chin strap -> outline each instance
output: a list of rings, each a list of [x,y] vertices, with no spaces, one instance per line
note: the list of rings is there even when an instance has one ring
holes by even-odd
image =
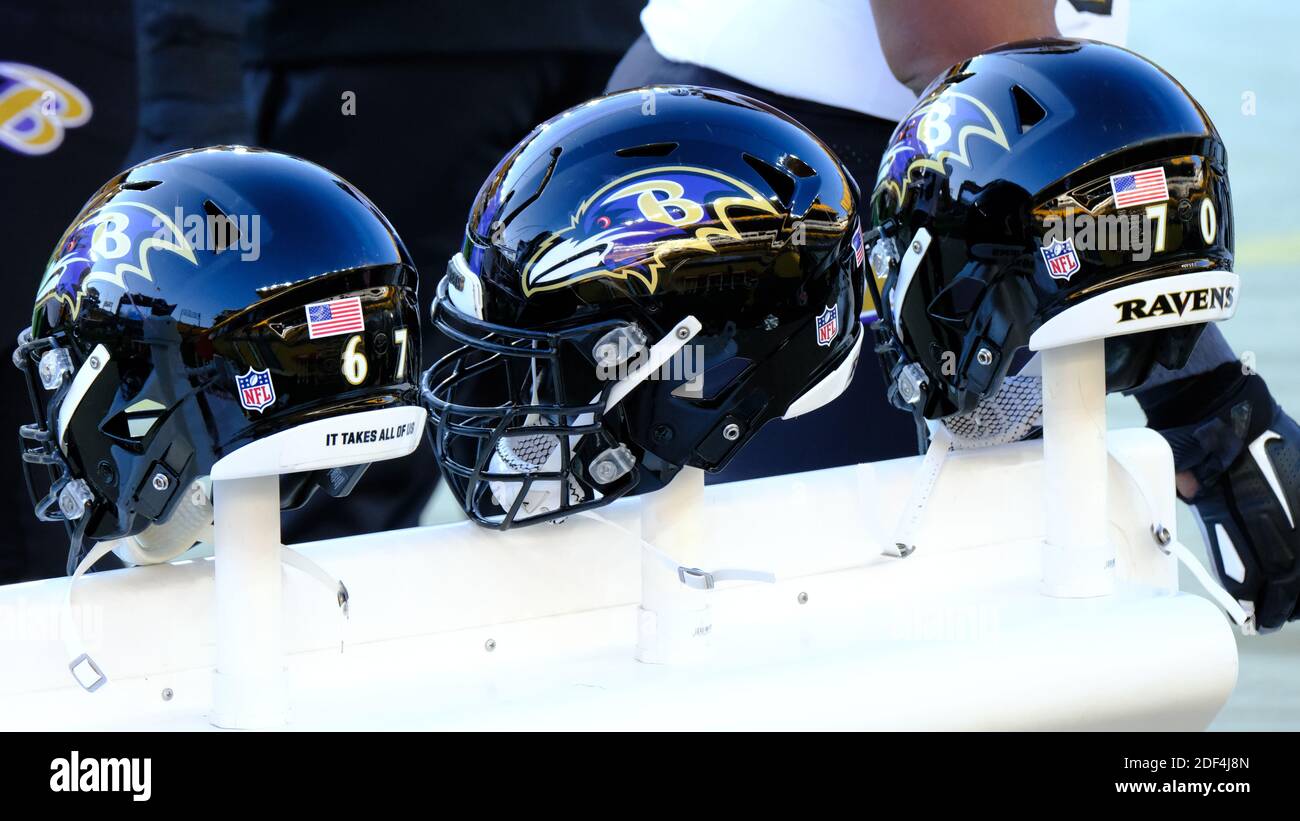
[[[1172,535],[1156,514],[1156,508],[1143,485],[1136,478],[1125,464],[1112,456],[1111,461],[1118,466],[1128,482],[1136,488],[1142,498],[1151,522],[1150,531],[1158,549],[1167,555],[1171,555],[1187,568],[1207,592],[1226,612],[1229,617],[1240,629],[1242,635],[1258,635],[1253,612],[1249,612],[1221,585],[1185,545],[1173,539]]]
[[[910,493],[894,532],[893,545],[887,544],[881,551],[882,555],[899,558],[904,558],[912,554],[916,547],[915,538],[944,465],[953,448],[953,438],[946,425],[938,424],[931,433],[931,438],[918,472],[914,478]]]
[[[343,581],[331,575],[319,565],[304,555],[287,546],[281,545],[281,562],[302,572],[333,593],[345,626],[350,616],[350,600],[349,593]],[[339,645],[342,652],[343,643],[342,638]]]
[[[677,575],[680,583],[689,588],[697,590],[710,590],[715,588],[718,582],[745,581],[772,583],[776,581],[775,574],[765,571],[732,568],[706,571],[696,567],[689,567],[681,563],[664,551],[627,528],[593,511],[585,511],[578,514],[611,527],[636,540],[664,567]]]
[[[97,543],[77,565],[67,585],[65,600],[66,628],[61,630],[66,653],[69,660],[68,668],[79,685],[88,692],[95,692],[108,682],[109,678],[85,649],[73,604],[73,594],[78,580],[100,559],[118,545],[117,540],[105,540]],[[334,595],[342,620],[340,627],[340,653],[345,646],[347,627],[349,623],[349,593],[343,582],[329,574],[319,565],[302,554],[286,546],[280,545],[280,562],[302,572],[328,590]]]
[[[78,580],[100,559],[116,546],[116,540],[105,540],[95,544],[76,566],[66,587],[65,600],[65,613],[68,617],[67,623],[61,631],[67,656],[70,660],[68,667],[77,683],[88,692],[94,692],[108,682],[107,676],[84,648],[73,604],[73,594]]]

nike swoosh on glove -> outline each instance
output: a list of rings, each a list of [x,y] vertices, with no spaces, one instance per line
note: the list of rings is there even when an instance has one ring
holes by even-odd
[[[1197,513],[1219,580],[1225,589],[1254,612],[1259,632],[1273,632],[1297,616],[1297,601],[1300,597],[1300,532],[1296,526],[1300,511],[1300,426],[1276,404],[1260,376],[1242,373],[1239,363],[1230,363],[1210,372],[1137,394],[1151,425],[1171,444],[1177,471],[1192,471],[1200,485],[1195,496],[1187,500]]]

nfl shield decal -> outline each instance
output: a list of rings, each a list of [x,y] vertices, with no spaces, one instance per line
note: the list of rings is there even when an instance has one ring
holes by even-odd
[[[273,404],[276,399],[273,383],[268,369],[258,370],[254,369],[250,366],[247,372],[241,376],[237,376],[237,385],[239,392],[241,405],[246,409],[261,413],[265,408]]]
[[[830,346],[838,334],[838,305],[830,305],[816,318],[816,325],[817,345],[822,346]]]
[[[1068,238],[1042,247],[1041,252],[1049,273],[1053,278],[1067,280],[1080,269],[1080,263],[1072,239]]]

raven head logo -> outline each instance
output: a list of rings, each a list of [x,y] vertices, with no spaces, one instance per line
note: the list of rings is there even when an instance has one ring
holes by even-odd
[[[85,218],[66,233],[47,267],[36,297],[36,312],[51,299],[63,303],[72,319],[76,319],[88,290],[94,290],[96,299],[107,307],[106,301],[120,296],[131,289],[125,276],[129,274],[149,282],[154,281],[150,265],[151,253],[158,251],[173,254],[194,265],[198,264],[193,247],[174,220],[154,207],[141,202],[125,201],[111,201],[90,210]]]
[[[717,253],[717,244],[742,238],[735,211],[742,210],[778,217],[782,216],[773,204],[748,184],[714,170],[690,166],[661,166],[634,172],[606,184],[581,203],[572,216],[569,226],[551,235],[528,260],[521,275],[524,295],[559,289],[598,277],[639,280],[651,294],[658,288],[659,273],[674,256],[689,252]]]
[[[970,140],[977,137],[991,142],[1006,152],[1010,148],[1005,131],[990,108],[973,96],[944,87],[942,91],[918,105],[896,129],[879,168],[875,189],[878,194],[883,188],[893,193],[895,202],[901,207],[906,197],[909,183],[926,168],[944,176],[948,173],[945,163],[956,163],[971,168]]]

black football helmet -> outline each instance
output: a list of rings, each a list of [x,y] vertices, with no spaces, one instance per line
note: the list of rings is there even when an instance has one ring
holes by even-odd
[[[866,279],[855,184],[830,150],[802,126],[770,107],[737,94],[696,87],[634,89],[590,100],[540,125],[505,157],[484,184],[471,210],[462,251],[453,258],[432,307],[435,326],[460,346],[423,375],[436,456],[461,506],[480,524],[500,528],[555,519],[608,503],[632,490],[656,490],[686,465],[717,471],[770,419],[804,414],[837,396],[852,376],[863,333],[857,318]]]
[[[1217,272],[1181,297],[1158,295],[1113,306],[1106,342],[1108,389],[1123,390],[1143,382],[1154,363],[1181,368],[1205,324],[1171,327],[1173,320],[1222,319],[1234,300],[1232,211],[1225,148],[1208,116],[1182,86],[1159,67],[1122,48],[1089,41],[1045,40],[1004,45],[956,65],[937,78],[898,126],[883,157],[872,195],[871,286],[880,290],[879,350],[895,403],[931,420],[970,410],[996,392],[1016,356],[1044,324],[1071,307],[1106,292],[1155,279],[1201,272]],[[1088,243],[1074,229],[1087,224],[1097,232]],[[1146,254],[1124,238],[1146,237]]]
[[[347,181],[308,161],[272,152],[240,147],[217,147],[169,154],[136,166],[110,180],[89,200],[55,248],[36,295],[31,326],[22,332],[13,360],[27,377],[35,422],[20,428],[20,440],[37,517],[66,523],[72,537],[69,573],[83,550],[83,540],[121,539],[164,527],[182,499],[197,492],[216,460],[254,440],[311,420],[388,406],[419,404],[413,374],[420,365],[416,274],[400,239],[379,210]],[[337,496],[349,491],[361,472],[357,469],[297,473],[281,480],[283,506],[300,505],[318,485]],[[192,541],[170,546],[173,556]]]

